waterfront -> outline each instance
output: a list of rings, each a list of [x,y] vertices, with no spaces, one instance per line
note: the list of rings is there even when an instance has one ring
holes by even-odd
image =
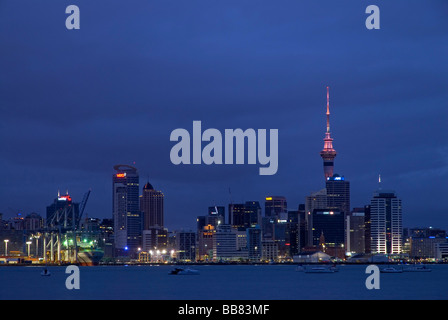
[[[433,272],[406,272],[398,274],[380,274],[380,290],[368,290],[364,284],[369,274],[365,273],[366,265],[339,265],[339,272],[318,274],[310,274],[296,271],[296,265],[197,265],[193,267],[200,271],[200,275],[186,276],[173,276],[168,274],[173,266],[162,265],[158,266],[110,266],[80,267],[80,290],[68,290],[64,284],[69,275],[65,273],[65,266],[49,267],[51,277],[40,277],[42,267],[30,266],[5,267],[0,269],[0,300],[7,300],[125,300],[313,300],[317,299],[334,300],[446,300],[448,296],[448,265],[429,265]]]

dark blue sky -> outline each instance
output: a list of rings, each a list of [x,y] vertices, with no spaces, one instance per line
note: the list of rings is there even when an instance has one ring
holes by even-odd
[[[171,229],[194,227],[196,216],[206,214],[208,206],[253,200],[262,201],[266,195],[285,195],[292,210],[304,201],[305,196],[324,187],[322,163],[319,152],[322,148],[325,129],[326,85],[330,86],[332,134],[337,155],[334,170],[351,181],[352,207],[368,204],[381,173],[384,187],[395,190],[403,201],[403,223],[405,227],[426,226],[448,228],[447,206],[448,152],[447,138],[448,102],[448,3],[444,1],[316,1],[174,1],[112,0],[32,1],[1,0],[0,5],[0,164],[3,170],[0,188],[0,211],[7,217],[18,211],[27,214],[34,211],[45,217],[45,210],[59,191],[68,189],[75,201],[80,201],[87,189],[93,189],[85,212],[92,217],[111,218],[111,179],[114,164],[134,164],[140,171],[142,187],[148,178],[154,187],[165,192],[165,223]],[[279,170],[275,176],[258,176],[258,165],[173,166],[168,155],[174,143],[169,140],[171,131],[177,128],[192,130],[192,120],[201,120],[203,128],[279,129]],[[81,12],[81,30],[65,29],[65,7],[77,4]],[[381,13],[381,30],[367,30],[365,8],[371,4],[379,6]]]

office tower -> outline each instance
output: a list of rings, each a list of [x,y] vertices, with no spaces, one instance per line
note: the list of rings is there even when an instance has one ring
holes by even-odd
[[[365,243],[365,253],[371,253],[371,222],[370,209],[370,205],[366,205],[365,207],[364,205],[364,221],[365,237],[364,235]]]
[[[238,250],[237,231],[230,225],[223,224],[218,227],[214,235],[213,258],[216,261],[233,261],[247,258],[247,251]]]
[[[277,220],[273,217],[262,217],[262,225],[261,223],[262,233],[263,239],[273,239],[274,235],[274,225],[276,221]]]
[[[229,224],[233,226],[231,227],[243,229],[244,228],[247,220],[246,217],[246,211],[245,204],[229,204]]]
[[[229,221],[233,228],[240,230],[244,230],[250,227],[253,227],[261,223],[261,207],[258,201],[247,201],[243,204],[229,204]]]
[[[54,227],[59,226],[63,228],[71,229],[75,227],[72,222],[74,221],[78,221],[79,217],[79,203],[73,202],[71,197],[67,191],[66,195],[61,195],[58,191],[58,196],[50,206],[47,206],[46,213],[46,220],[45,222],[47,226]]]
[[[312,214],[313,216],[313,220],[312,237],[314,246],[318,246],[321,241],[322,234],[325,239],[325,243],[326,247],[344,247],[345,241],[345,217],[343,212],[339,211],[331,211],[327,209],[315,209]]]
[[[43,227],[44,223],[44,219],[38,214],[33,212],[26,216],[24,220],[24,229],[27,230],[41,230]]]
[[[197,260],[209,260],[213,258],[214,240],[214,235],[216,231],[219,226],[224,224],[225,220],[225,207],[221,206],[209,206],[208,209],[208,214],[204,216],[197,216]],[[230,205],[229,208],[230,211]]]
[[[361,208],[354,208],[346,217],[346,233],[347,231],[346,240],[346,251],[354,253],[365,253],[365,229],[366,213],[365,206]]]
[[[394,254],[398,254],[402,252],[402,207],[401,200],[396,195],[395,191],[378,189],[379,190],[375,191],[371,200],[370,209],[371,249],[371,253]]]
[[[261,224],[261,207],[258,201],[246,201],[245,205],[246,221],[245,226],[246,228],[250,227],[254,227]]]
[[[114,242],[116,254],[121,255],[136,255],[138,249],[141,245],[142,225],[142,215],[139,209],[139,176],[136,168],[128,165],[117,165],[113,167],[116,172],[112,178],[113,186],[112,195],[113,201],[112,205],[114,225]]]
[[[178,261],[191,262],[195,261],[196,257],[196,233],[191,231],[177,231],[176,234],[176,245],[177,257]]]
[[[316,192],[311,193],[311,195],[305,198],[305,217],[306,237],[306,241],[301,246],[313,246],[312,232],[313,224],[313,217],[312,213],[317,209],[327,209],[327,192],[326,187]]]
[[[436,243],[435,246],[435,257],[436,261],[448,261],[448,242],[444,242],[446,243]]]
[[[350,183],[342,176],[337,175],[339,174],[334,174],[333,176],[328,178],[326,182],[327,206],[328,209],[335,210],[339,210],[347,214],[350,212]]]
[[[198,230],[198,245],[197,260],[204,261],[212,260],[213,256],[214,242],[214,234],[216,233],[216,229],[214,226],[210,225],[205,225],[202,229]]]
[[[225,223],[225,207],[223,206],[213,206],[208,208],[208,215],[203,218],[205,218],[204,225],[210,224],[214,226],[214,227],[218,227],[217,226]]]
[[[306,215],[305,204],[299,204],[298,208],[299,218],[299,234],[298,251],[299,254],[302,250],[302,248],[306,246],[307,233],[306,222]]]
[[[286,245],[289,247],[289,256],[293,256],[297,254],[301,251],[300,234],[300,223],[301,219],[299,211],[288,211],[288,220]]]
[[[168,230],[165,228],[157,226],[153,226],[142,231],[142,245],[141,249],[147,252],[151,251],[155,252],[167,249],[168,239]]]
[[[257,224],[257,226],[249,228],[246,229],[247,237],[247,242],[248,260],[253,262],[257,262],[261,260],[263,252],[262,243],[262,232],[259,226]]]
[[[164,194],[160,191],[155,190],[151,184],[148,181],[143,188],[142,194],[140,197],[140,210],[143,214],[143,229],[147,230],[151,227],[164,227]]]
[[[281,196],[269,196],[265,198],[265,217],[272,217],[279,216],[283,215],[286,220],[287,208],[287,202],[285,197]]]
[[[263,237],[262,242],[262,260],[267,261],[276,261],[278,258],[278,247],[274,240],[270,239],[264,239]]]
[[[324,143],[324,147],[320,154],[323,160],[324,172],[325,180],[333,176],[334,164],[334,158],[336,157],[337,153],[333,147],[332,143],[333,139],[331,138],[330,129],[330,122],[329,99],[329,87],[327,87],[327,110],[326,114],[327,122],[327,129],[325,134]]]
[[[447,234],[445,230],[440,229],[436,228],[429,227],[427,228],[410,228],[410,251],[409,256],[413,259],[431,259],[436,258],[436,245],[442,243],[442,244],[447,242]]]

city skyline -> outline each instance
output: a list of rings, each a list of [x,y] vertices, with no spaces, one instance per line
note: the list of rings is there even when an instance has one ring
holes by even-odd
[[[323,188],[321,151],[325,129],[326,87],[331,89],[331,133],[338,153],[333,171],[351,182],[351,208],[367,205],[377,187],[380,173],[384,188],[395,190],[403,203],[403,227],[448,227],[445,203],[431,199],[443,199],[446,192],[448,150],[443,132],[448,118],[447,97],[447,35],[443,31],[448,24],[442,13],[448,10],[446,3],[435,1],[425,5],[402,1],[381,4],[383,23],[381,30],[366,31],[363,3],[341,8],[329,1],[301,5],[287,2],[284,7],[261,1],[256,8],[248,4],[179,4],[175,9],[159,3],[130,8],[121,2],[109,7],[99,3],[82,5],[83,23],[79,33],[71,33],[59,25],[62,20],[55,6],[44,4],[34,5],[25,10],[13,2],[6,2],[0,13],[0,40],[9,50],[0,52],[2,111],[0,134],[3,144],[0,162],[5,170],[0,192],[0,212],[10,218],[19,211],[26,215],[34,211],[42,216],[58,191],[68,190],[74,201],[80,202],[85,191],[92,190],[85,214],[91,217],[112,218],[111,180],[114,165],[120,163],[139,167],[141,192],[146,181],[165,194],[165,224],[168,229],[194,228],[195,217],[206,213],[208,206],[261,201],[268,195],[283,195],[292,210],[305,201],[305,197]],[[201,120],[206,128],[279,128],[279,169],[275,176],[259,177],[258,166],[174,166],[169,160],[169,133],[176,128],[189,128],[193,120]],[[403,22],[404,16],[418,25],[412,28]],[[145,26],[139,33],[135,35],[135,26]],[[113,24],[104,17],[116,17]]]

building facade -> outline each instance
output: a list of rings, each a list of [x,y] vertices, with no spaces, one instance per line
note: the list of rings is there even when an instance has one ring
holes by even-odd
[[[155,190],[152,185],[148,181],[143,188],[142,193],[140,197],[140,210],[143,215],[143,229],[147,230],[151,227],[164,227],[164,194],[160,191]]]
[[[116,255],[121,255],[138,254],[138,249],[141,245],[142,229],[143,218],[139,208],[139,176],[136,168],[128,165],[117,165],[113,167],[116,171],[112,178],[112,206],[114,226],[114,246]]]
[[[402,202],[396,195],[395,191],[378,189],[380,190],[375,191],[370,204],[370,221],[371,253],[394,254],[398,254],[402,253]]]

